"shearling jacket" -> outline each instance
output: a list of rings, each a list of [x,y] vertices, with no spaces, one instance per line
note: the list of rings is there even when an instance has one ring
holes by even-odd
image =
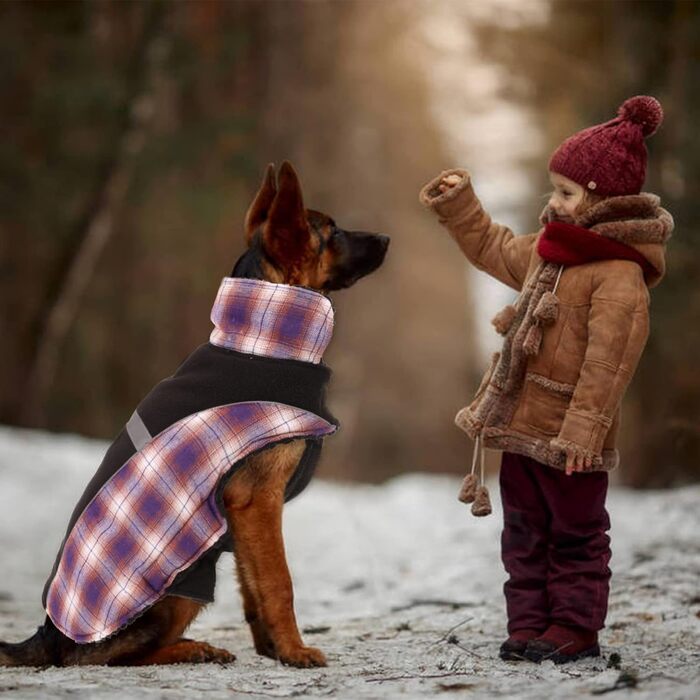
[[[556,468],[565,468],[567,449],[590,459],[594,470],[610,470],[620,463],[616,444],[622,399],[636,368],[649,334],[649,289],[657,285],[665,274],[665,245],[673,230],[673,220],[656,195],[645,193],[607,198],[588,208],[573,223],[636,249],[651,264],[645,270],[632,260],[601,260],[573,266],[556,266],[539,257],[536,244],[544,229],[528,235],[516,235],[507,227],[493,222],[474,193],[467,170],[455,169],[444,172],[421,189],[420,201],[439,218],[471,263],[522,294],[505,323],[494,323],[504,335],[502,351],[495,353],[472,402],[458,413],[455,420],[473,439],[480,435],[484,447],[520,453]],[[538,317],[545,295],[555,293],[559,312],[545,324]],[[444,176],[458,174],[462,181],[442,194],[437,187]],[[541,328],[541,336],[533,349],[529,347],[533,325]]]

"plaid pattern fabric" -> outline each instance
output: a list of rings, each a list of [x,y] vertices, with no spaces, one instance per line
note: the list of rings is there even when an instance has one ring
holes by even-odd
[[[257,280],[226,277],[221,284],[211,314],[211,319],[215,326],[209,340],[213,344],[244,353],[319,363],[323,353],[331,338],[333,329],[333,310],[330,300],[322,294],[306,288]]]
[[[298,408],[271,402],[242,402],[209,409],[182,419],[163,431],[126,462],[102,488],[82,513],[67,538],[59,566],[48,592],[47,612],[58,629],[76,642],[84,643],[102,640],[117,631],[158,600],[179,572],[185,569],[216,543],[226,531],[227,525],[216,504],[216,487],[223,474],[247,455],[273,442],[294,437],[320,437],[334,432],[336,427],[318,416]]]

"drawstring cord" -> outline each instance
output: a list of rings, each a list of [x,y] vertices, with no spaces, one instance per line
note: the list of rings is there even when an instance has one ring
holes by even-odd
[[[482,486],[485,484],[485,455],[484,450],[482,445],[479,445],[480,449],[480,482]]]
[[[491,513],[491,505],[488,490],[485,484],[485,452],[481,440],[481,435],[477,434],[472,458],[471,471],[464,477],[458,498],[462,502],[472,504],[471,510],[472,514],[479,517],[487,515]],[[477,460],[480,460],[480,478],[477,479],[476,472]]]
[[[555,294],[557,290],[561,277],[564,267],[563,263],[560,267],[552,293]]]
[[[478,483],[482,485],[484,484],[485,474],[485,456],[483,447],[480,442],[481,438],[480,434],[477,434],[475,441],[475,446],[473,452],[472,464],[470,474],[474,476],[476,469],[477,457],[480,462],[480,479]]]
[[[475,441],[475,446],[473,451],[473,455],[471,469],[470,474],[474,475],[476,469],[477,457],[480,450],[480,435],[477,435]],[[483,457],[482,462],[481,477],[483,482]]]

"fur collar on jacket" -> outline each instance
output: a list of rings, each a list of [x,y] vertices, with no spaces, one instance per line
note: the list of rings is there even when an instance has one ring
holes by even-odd
[[[629,260],[635,262],[643,269],[646,280],[656,275],[657,271],[641,253],[634,248],[611,238],[596,233],[589,229],[560,221],[554,221],[546,224],[543,232],[537,242],[537,251],[541,258],[547,261],[567,266],[584,264],[593,261],[615,259]]]
[[[665,246],[673,231],[674,223],[671,214],[660,205],[660,197],[651,193],[608,197],[593,205],[573,219],[571,223],[594,231],[600,235],[617,241],[635,249],[649,262],[654,271],[645,278],[649,288],[657,286],[665,274]],[[546,205],[540,217],[540,222],[545,225],[554,219],[550,208]]]

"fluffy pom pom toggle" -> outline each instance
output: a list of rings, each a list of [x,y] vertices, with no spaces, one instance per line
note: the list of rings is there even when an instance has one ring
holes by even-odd
[[[542,327],[554,324],[558,318],[559,306],[559,302],[556,293],[564,267],[562,265],[559,269],[553,290],[544,292],[538,302],[533,312],[533,324],[529,329],[523,342],[523,351],[526,356],[533,357],[539,352],[543,338],[543,331]]]
[[[475,499],[472,505],[471,510],[472,514],[477,517],[483,517],[491,514],[492,510],[489,494],[487,487],[483,485],[477,487],[476,492]]]
[[[473,503],[475,499],[478,483],[476,474],[470,473],[465,476],[463,480],[458,498],[460,501],[466,504]]]
[[[546,325],[552,324],[557,321],[559,306],[559,300],[553,292],[544,292],[533,313],[534,318],[541,324]]]
[[[484,455],[480,440],[480,436],[477,436],[475,443],[471,468],[471,472],[465,476],[460,491],[458,498],[463,503],[472,504],[471,511],[474,516],[481,517],[491,514],[492,510],[488,489],[484,484]],[[477,459],[480,455],[480,478],[477,477],[476,470]]]
[[[491,321],[497,332],[502,335],[506,335],[508,331],[511,327],[515,318],[517,311],[516,307],[512,305],[508,305],[497,313]]]

